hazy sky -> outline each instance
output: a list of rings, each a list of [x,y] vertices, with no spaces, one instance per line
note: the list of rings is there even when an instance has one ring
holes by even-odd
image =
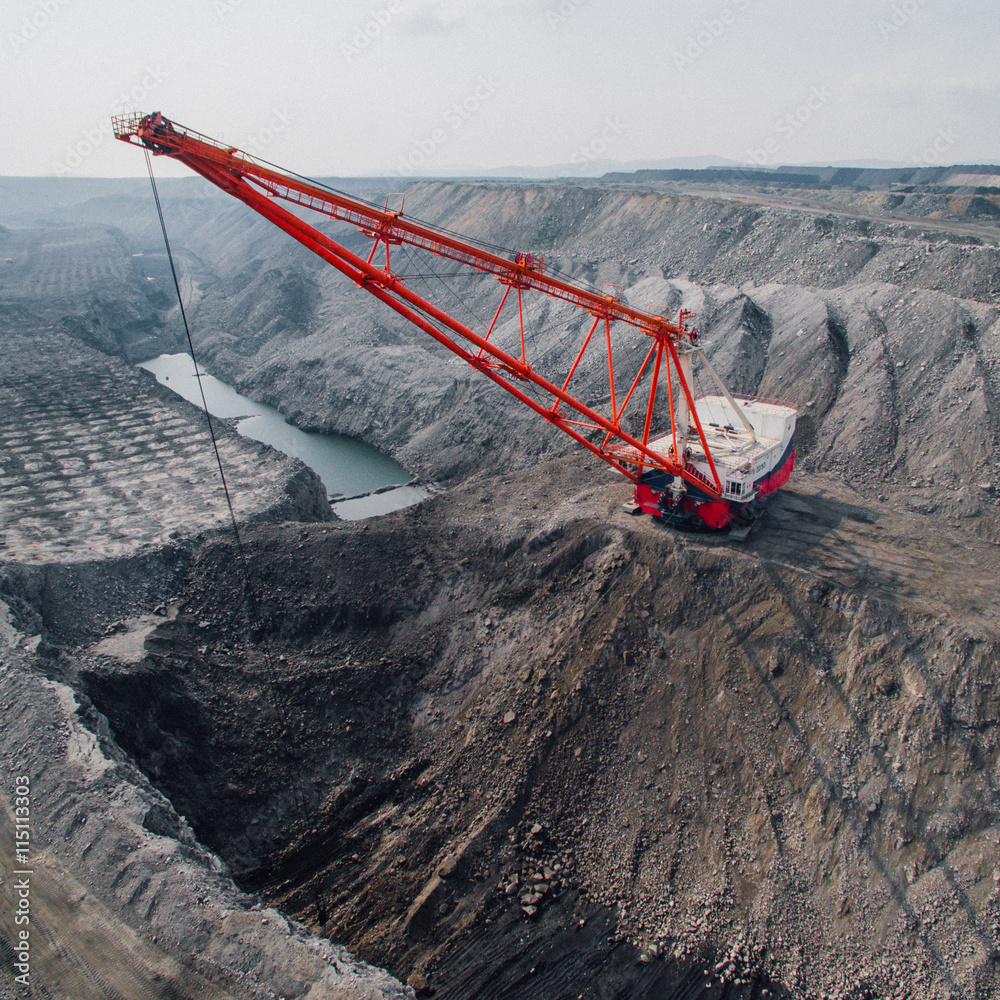
[[[572,164],[581,170],[595,157],[624,161],[710,154],[769,165],[866,158],[947,163],[1000,162],[1000,1],[989,0],[624,0],[159,0],[0,0],[0,174],[113,176],[143,174],[142,155],[111,139],[108,118],[128,102],[139,111],[159,110],[174,120],[308,175],[344,175],[451,171],[454,167]],[[161,161],[161,174],[179,174],[184,169]]]

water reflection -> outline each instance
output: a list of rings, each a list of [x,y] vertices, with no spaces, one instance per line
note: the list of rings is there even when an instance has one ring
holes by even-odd
[[[281,413],[273,407],[253,401],[213,376],[202,372],[201,380],[209,410],[213,416],[239,420],[235,428],[243,436],[266,444],[287,455],[298,458],[315,471],[322,481],[337,515],[350,520],[382,514],[411,505],[427,497],[429,492],[421,487],[407,485],[414,479],[402,466],[367,443],[348,437],[303,431],[286,422]],[[192,360],[188,354],[160,355],[139,365],[154,374],[159,382],[201,409],[202,403]],[[368,496],[361,496],[387,487],[400,487]],[[337,497],[354,497],[337,503]]]

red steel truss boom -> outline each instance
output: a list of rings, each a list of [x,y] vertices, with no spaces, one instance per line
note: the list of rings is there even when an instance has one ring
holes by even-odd
[[[689,359],[698,342],[698,332],[686,326],[691,314],[681,311],[676,321],[627,306],[616,295],[600,292],[546,270],[544,258],[523,252],[507,256],[392,210],[331,190],[156,115],[123,114],[112,119],[116,138],[174,158],[258,212],[565,433],[636,483],[644,470],[659,470],[690,482],[708,500],[720,500],[724,488],[696,407]],[[478,333],[409,287],[406,277],[393,272],[390,250],[405,243],[496,278],[504,288],[489,328]],[[530,326],[524,317],[523,292],[535,291],[586,312],[590,320],[581,346],[560,372],[546,376],[536,369]],[[365,260],[290,211],[281,202],[304,207],[335,220],[354,224],[374,242]],[[573,378],[584,358],[596,352],[606,355],[608,398],[600,404],[587,404],[570,393]],[[613,355],[612,324],[623,324],[645,334],[651,342],[640,363],[623,372],[624,363]],[[678,445],[679,408],[689,413],[704,452],[710,477],[693,468]],[[655,403],[661,376],[670,398],[671,445],[658,451],[649,446]],[[493,337],[512,289],[516,292],[518,345],[504,351]],[[622,427],[626,411],[644,414],[641,436],[632,435]],[[376,264],[376,253],[382,244],[384,253]],[[513,318],[513,302],[507,312]]]

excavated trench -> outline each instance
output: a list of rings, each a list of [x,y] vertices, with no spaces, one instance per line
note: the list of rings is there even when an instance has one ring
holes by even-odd
[[[993,709],[995,642],[912,606],[872,558],[878,530],[863,507],[794,492],[747,548],[678,534],[619,512],[619,485],[581,487],[583,463],[569,462],[471,484],[414,509],[363,524],[259,525],[247,534],[248,554],[263,621],[250,622],[231,544],[221,539],[201,547],[186,578],[177,616],[155,628],[137,669],[92,658],[80,680],[121,744],[247,889],[405,981],[441,997],[796,997],[840,983],[847,996],[878,995],[895,978],[936,988],[970,977],[991,985],[991,923],[1000,918],[993,878],[998,798],[990,779],[998,752]],[[859,553],[836,581],[807,564],[835,536]],[[797,517],[812,530],[796,545],[777,529]],[[949,948],[955,939],[971,940],[975,951],[956,965]]]
[[[251,569],[262,595],[263,630],[231,611],[242,603],[232,550],[225,542],[208,547],[200,556],[176,618],[152,632],[140,671],[123,671],[107,663],[82,673],[83,686],[125,749],[190,822],[200,840],[230,863],[239,883],[370,961],[443,997],[683,996],[713,980],[719,996],[782,996],[755,962],[745,985],[722,987],[715,973],[714,941],[673,958],[674,941],[639,940],[595,893],[593,859],[581,852],[587,821],[603,815],[629,768],[620,741],[645,699],[628,678],[641,658],[644,684],[662,687],[669,665],[649,656],[618,597],[638,598],[620,532],[578,520],[530,539],[499,540],[470,525],[447,529],[448,517],[431,512],[351,530],[344,526],[261,528],[250,539]],[[522,907],[521,889],[541,884],[541,899]],[[622,893],[632,894],[636,872],[622,872]],[[536,629],[551,635],[541,647],[524,639]],[[262,657],[273,658],[274,682]]]
[[[535,227],[564,248],[555,256],[573,273],[625,284],[636,305],[696,308],[716,366],[732,386],[799,404],[799,469],[746,544],[676,533],[621,511],[624,490],[471,375],[448,368],[413,332],[387,327],[372,303],[228,209],[191,212],[183,231],[199,349],[237,387],[290,413],[298,426],[361,435],[451,488],[420,506],[367,522],[331,522],[314,478],[227,433],[224,460],[234,476],[259,621],[251,617],[236,554],[222,523],[203,430],[169,398],[78,343],[136,358],[173,347],[131,273],[128,239],[110,230],[0,231],[14,263],[4,274],[4,390],[47,418],[38,428],[8,407],[4,428],[31,504],[5,523],[0,634],[28,666],[0,673],[6,697],[82,706],[47,719],[37,732],[70,734],[38,767],[60,775],[82,746],[88,783],[69,769],[67,800],[52,798],[51,836],[122,920],[158,936],[188,918],[171,954],[202,957],[203,942],[274,973],[282,996],[305,995],[320,972],[294,977],[306,936],[221,883],[198,841],[219,854],[241,887],[429,995],[444,997],[985,997],[995,995],[1000,924],[998,609],[995,393],[1000,322],[992,291],[996,246],[900,224],[621,188],[415,185],[422,215],[507,245],[528,245]],[[116,223],[152,246],[138,207],[116,206]],[[115,479],[124,447],[142,483]],[[226,996],[262,996],[229,977]],[[326,971],[356,968],[331,948]],[[555,321],[542,348],[565,350]],[[398,988],[361,970],[388,997]],[[580,376],[599,387],[603,368]]]

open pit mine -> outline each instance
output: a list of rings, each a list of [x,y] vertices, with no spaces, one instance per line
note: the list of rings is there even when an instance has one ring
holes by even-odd
[[[0,994],[70,1000],[323,1000],[327,998],[842,998],[992,998],[1000,989],[1000,689],[995,668],[1000,640],[1000,168],[643,172],[585,181],[412,182],[398,199],[381,181],[327,179],[315,189],[368,217],[331,212],[304,230],[305,203],[284,212],[218,188],[218,162],[197,176],[157,181],[170,258],[147,181],[8,180],[0,191],[0,849]],[[174,273],[200,366],[301,429],[366,440],[416,476],[428,498],[384,516],[342,520],[314,471],[181,400],[137,363],[188,350]],[[456,259],[405,242],[443,237],[491,266],[460,277]],[[187,131],[137,117],[119,130],[166,149]],[[453,342],[445,343],[384,299],[400,302]]]

